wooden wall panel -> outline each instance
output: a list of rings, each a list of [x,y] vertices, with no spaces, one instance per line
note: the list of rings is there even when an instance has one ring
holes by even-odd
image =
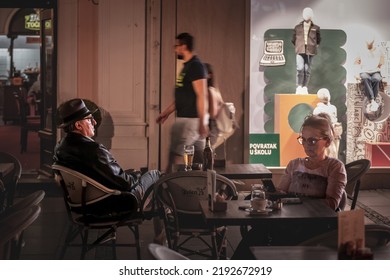
[[[239,163],[243,162],[243,143],[244,135],[243,114],[245,91],[245,39],[246,41],[245,29],[246,1],[236,0],[179,0],[181,1],[163,1],[164,17],[175,10],[173,5],[177,2],[177,10],[176,14],[177,22],[175,26],[172,20],[176,18],[171,14],[169,18],[163,17],[163,39],[170,42],[164,44],[172,49],[164,55],[168,55],[163,60],[171,61],[175,59],[172,47],[176,35],[182,32],[189,32],[195,37],[195,51],[199,56],[203,62],[208,62],[213,65],[220,89],[225,100],[234,102],[237,109],[237,117],[240,127],[232,137],[228,140],[227,145],[229,153],[228,160],[232,162]],[[174,84],[169,82],[171,87],[164,90],[165,94],[162,94],[162,106],[165,100],[171,99]],[[169,131],[162,130],[162,147],[166,146],[165,139],[170,138],[166,135]],[[163,71],[168,71],[168,68],[163,67]],[[169,2],[170,7],[167,7],[167,2]],[[216,151],[221,154],[221,149]],[[176,34],[172,33],[176,28]],[[161,109],[166,109],[163,105]],[[161,153],[164,153],[163,147]]]
[[[165,110],[174,100],[174,92],[176,69],[176,60],[173,47],[175,43],[176,31],[176,0],[163,0],[162,8],[161,29],[161,70],[160,83],[161,81],[160,95],[161,99],[160,104],[161,111]],[[168,162],[170,135],[170,130],[174,121],[174,117],[172,116],[166,120],[164,124],[160,126],[160,169],[165,170]]]
[[[145,58],[146,54],[145,35],[146,29],[145,12],[145,0],[134,0],[130,1],[122,0],[100,0],[99,4],[98,29],[98,101],[100,106],[106,111],[110,121],[102,130],[112,130],[112,139],[98,139],[109,144],[112,152],[122,166],[126,168],[139,168],[147,165],[147,141],[145,115]]]

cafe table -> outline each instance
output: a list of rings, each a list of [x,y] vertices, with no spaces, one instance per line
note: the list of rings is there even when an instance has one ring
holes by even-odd
[[[201,212],[204,218],[211,231],[212,231],[221,226],[258,226],[263,227],[265,231],[270,231],[274,227],[288,224],[306,227],[318,227],[316,226],[326,227],[330,230],[337,228],[338,221],[336,212],[327,206],[324,199],[319,199],[301,198],[301,203],[293,204],[285,204],[279,209],[270,209],[266,212],[261,214],[253,214],[249,211],[250,201],[246,200],[232,200],[226,201],[227,205],[226,211],[216,212],[209,209],[208,201],[200,201]]]
[[[262,260],[338,260],[338,254],[336,249],[323,246],[254,246],[249,248],[256,260]],[[376,248],[372,249],[373,257],[374,260],[390,260],[390,249],[386,246]]]
[[[220,174],[230,179],[272,179],[272,172],[266,168],[263,164],[228,164],[223,167],[214,167],[216,173]]]
[[[215,167],[214,169],[216,173],[224,176],[230,179],[272,179],[272,172],[268,169],[262,164],[227,164],[223,167]],[[182,171],[184,172],[184,164],[176,164],[173,166],[173,170],[178,171]],[[193,172],[197,170],[191,171],[185,171],[186,172]]]
[[[326,205],[324,199],[301,198],[302,203],[296,204],[283,204],[282,209],[271,209],[267,212],[263,214],[258,214],[252,215],[251,211],[242,210],[239,208],[249,208],[250,204],[250,200],[234,200],[226,201],[227,205],[227,210],[223,212],[212,212],[209,208],[207,201],[200,201],[200,204],[203,216],[206,222],[210,227],[229,226],[255,225],[268,223],[268,224],[292,222],[300,223],[304,222],[315,223],[327,223],[330,230],[331,229],[337,229],[337,213]]]

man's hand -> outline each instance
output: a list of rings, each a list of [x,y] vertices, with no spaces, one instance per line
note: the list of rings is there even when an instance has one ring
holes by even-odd
[[[175,111],[175,103],[173,102],[167,109],[160,113],[160,114],[156,119],[156,123],[163,124],[170,115],[172,113]]]
[[[168,114],[161,113],[156,119],[156,123],[163,124],[169,116]]]
[[[202,139],[203,138],[204,138],[208,136],[209,130],[208,132],[208,127],[202,124],[200,124],[199,129],[199,133]]]

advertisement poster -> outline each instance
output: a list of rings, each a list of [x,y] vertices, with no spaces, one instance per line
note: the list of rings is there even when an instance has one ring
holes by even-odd
[[[249,160],[250,163],[261,163],[267,166],[279,166],[280,164],[279,136],[279,134],[250,134],[250,138],[249,151],[250,155]]]

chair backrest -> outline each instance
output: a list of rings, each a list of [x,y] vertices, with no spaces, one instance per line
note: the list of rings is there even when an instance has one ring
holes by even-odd
[[[154,189],[160,202],[164,204],[167,208],[173,209],[179,213],[190,214],[201,214],[201,211],[199,201],[208,199],[207,182],[207,172],[203,171],[193,171],[189,172],[175,172],[162,177],[155,185]],[[216,185],[217,191],[222,188],[228,200],[237,197],[237,193],[235,185],[232,181],[221,175],[216,174]]]
[[[384,246],[387,246],[390,242],[390,226],[381,224],[369,224],[365,225],[365,242],[367,247],[372,248]]]
[[[38,115],[30,115],[30,110],[29,105],[27,101],[27,92],[25,88],[21,87],[18,94],[14,97],[16,97],[17,105],[19,110],[20,118],[20,125],[25,128],[31,130],[38,130],[40,127],[40,116]]]
[[[347,176],[347,183],[346,187],[347,197],[352,200],[351,209],[355,208],[360,188],[360,180],[363,175],[368,171],[371,165],[370,161],[366,159],[360,159],[349,163],[345,165]]]
[[[16,184],[19,179],[20,179],[22,171],[22,166],[19,160],[14,156],[8,153],[4,152],[0,152],[0,162],[3,163],[7,163],[9,162],[14,164],[13,176],[15,179]]]
[[[345,190],[344,190],[338,207],[336,210],[337,211],[342,211],[344,210],[347,203],[347,194]]]
[[[7,215],[13,212],[16,212],[34,205],[38,205],[42,201],[45,196],[45,191],[43,190],[37,190],[21,198],[18,198],[13,205],[7,208],[1,216],[0,214],[0,219],[3,215]]]
[[[21,242],[19,239],[20,235],[37,219],[41,211],[41,207],[37,205],[33,205],[23,209],[9,214],[5,216],[0,219],[0,259],[7,259],[11,258],[14,259],[19,257],[20,246],[15,245],[15,243],[9,243],[13,241]]]
[[[95,203],[113,195],[119,195],[122,193],[118,190],[110,189],[104,186],[98,182],[87,176],[76,171],[58,164],[53,164],[52,168],[56,174],[58,180],[63,189],[64,192],[67,196],[67,200],[68,204],[72,207],[81,207]]]
[[[190,260],[187,257],[169,248],[168,247],[153,243],[148,244],[148,250],[149,252],[155,260]]]

